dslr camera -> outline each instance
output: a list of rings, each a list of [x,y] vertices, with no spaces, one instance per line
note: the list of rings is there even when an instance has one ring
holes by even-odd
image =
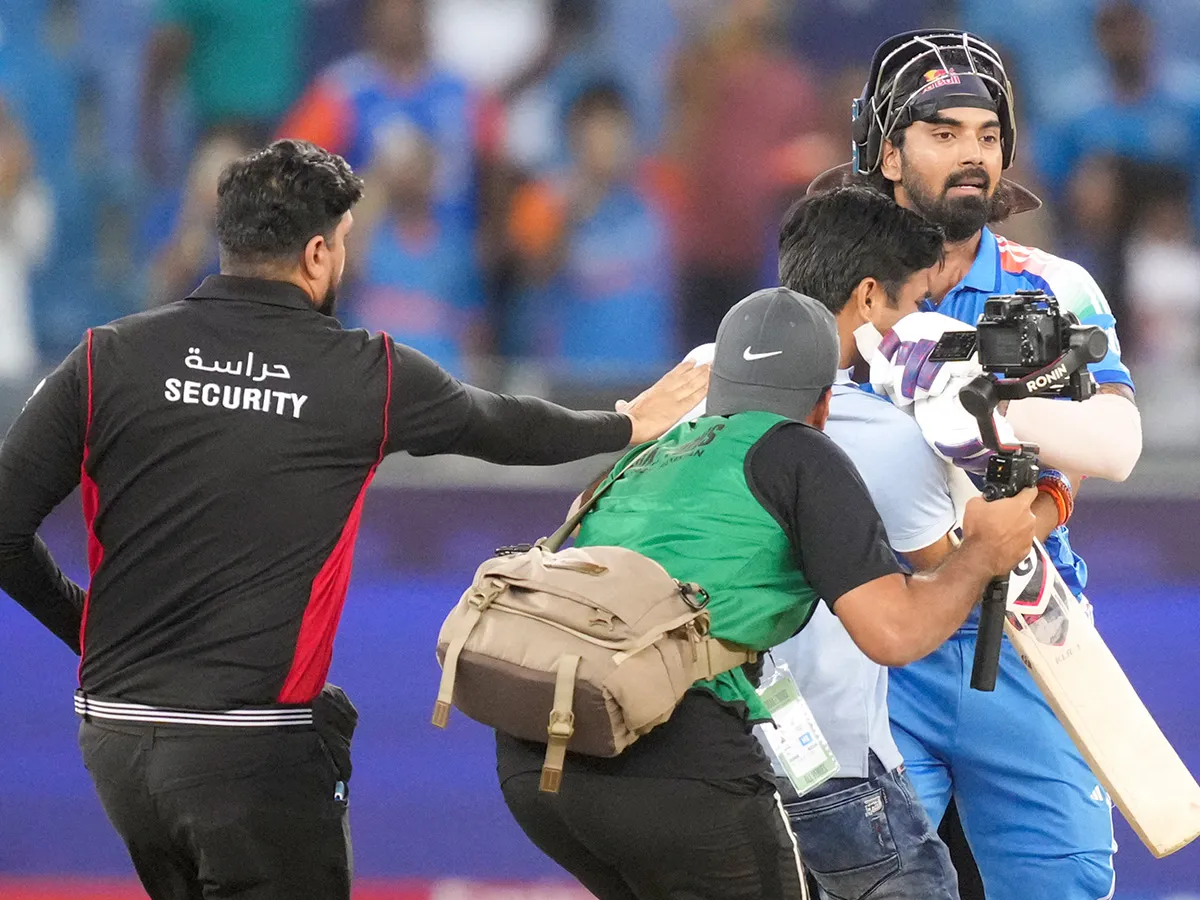
[[[1027,395],[1059,396],[1081,401],[1090,397],[1094,390],[1094,382],[1086,373],[1086,363],[1100,361],[1107,352],[1107,336],[1096,326],[1082,326],[1074,312],[1062,313],[1056,298],[1041,291],[1019,291],[1014,294],[988,298],[977,326],[979,360],[985,371],[1005,379],[1024,379],[1036,376],[1024,386]],[[1066,357],[1073,349],[1083,358],[1069,364]]]

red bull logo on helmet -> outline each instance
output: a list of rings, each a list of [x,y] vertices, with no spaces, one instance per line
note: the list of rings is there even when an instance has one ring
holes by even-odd
[[[946,79],[948,83],[959,83],[958,74],[952,69],[932,69],[924,72],[924,80],[928,83],[937,82]]]
[[[925,83],[920,92],[924,92],[946,86],[961,84],[961,79],[958,73],[951,69],[932,69],[925,72],[923,76]]]

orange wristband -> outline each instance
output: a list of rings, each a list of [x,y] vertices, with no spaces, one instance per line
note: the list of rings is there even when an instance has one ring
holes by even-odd
[[[1053,497],[1059,518],[1059,526],[1064,525],[1070,518],[1073,513],[1074,501],[1069,482],[1064,475],[1056,470],[1050,469],[1043,469],[1037,481],[1037,488],[1040,493],[1045,493]]]

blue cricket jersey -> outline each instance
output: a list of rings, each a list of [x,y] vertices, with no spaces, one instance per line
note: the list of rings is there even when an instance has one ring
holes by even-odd
[[[998,236],[985,226],[974,264],[962,281],[938,303],[927,301],[921,306],[924,311],[936,311],[972,325],[977,323],[988,297],[999,294],[1011,294],[1019,290],[1042,290],[1056,297],[1062,310],[1075,312],[1082,324],[1100,326],[1108,335],[1109,351],[1103,360],[1088,367],[1098,384],[1115,383],[1134,388],[1130,372],[1121,360],[1114,319],[1108,303],[1094,279],[1080,265],[1038,249],[1025,247]],[[1087,565],[1070,547],[1067,528],[1059,527],[1048,538],[1045,547],[1066,583],[1074,593],[1081,594],[1086,585]]]

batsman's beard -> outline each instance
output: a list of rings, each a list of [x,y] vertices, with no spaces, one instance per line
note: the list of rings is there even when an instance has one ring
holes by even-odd
[[[941,226],[948,242],[955,243],[967,240],[976,234],[992,219],[995,212],[995,188],[985,169],[977,168],[957,172],[948,177],[939,196],[928,189],[902,155],[901,160],[901,185],[915,210],[927,219]],[[983,178],[983,191],[977,196],[948,196],[950,188],[962,183],[967,178]]]

